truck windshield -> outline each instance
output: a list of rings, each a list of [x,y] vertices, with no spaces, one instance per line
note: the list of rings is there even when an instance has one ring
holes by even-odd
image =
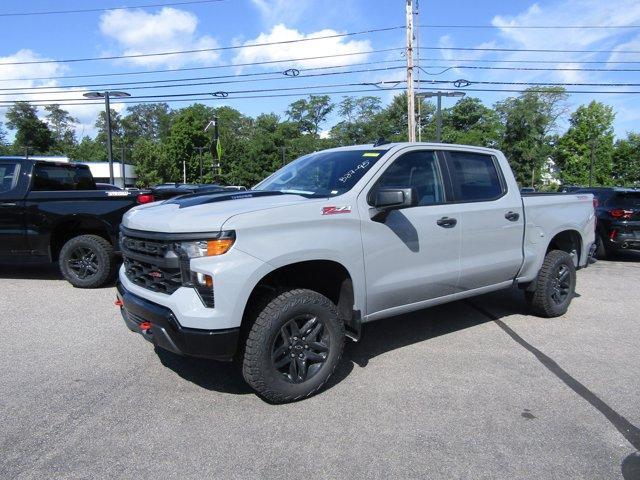
[[[253,190],[268,191],[277,191],[285,193],[292,193],[310,197],[326,197],[340,195],[350,190],[363,175],[385,154],[387,150],[343,150],[339,151],[328,151],[313,153],[302,157],[289,164],[255,186]]]

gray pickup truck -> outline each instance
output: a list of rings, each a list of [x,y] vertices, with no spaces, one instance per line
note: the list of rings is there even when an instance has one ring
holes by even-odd
[[[120,232],[124,263],[120,271],[117,302],[128,327],[161,348],[183,355],[238,361],[248,384],[269,401],[284,402],[307,397],[320,389],[338,365],[346,337],[358,340],[363,323],[518,285],[535,313],[545,317],[564,315],[574,294],[577,269],[586,266],[594,240],[595,220],[592,194],[521,195],[506,158],[497,150],[465,146],[418,143],[349,146],[313,153],[290,163],[247,192],[189,195],[137,207],[125,214]]]

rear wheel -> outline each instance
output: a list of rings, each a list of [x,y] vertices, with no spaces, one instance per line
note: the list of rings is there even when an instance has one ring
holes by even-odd
[[[576,272],[572,257],[568,253],[558,250],[553,250],[546,255],[542,266],[536,280],[535,290],[531,292],[526,292],[525,296],[533,310],[537,315],[550,318],[563,315],[567,310],[575,292],[576,278]]]
[[[97,235],[86,234],[74,237],[67,241],[62,248],[59,255],[59,264],[62,275],[74,286],[80,288],[97,288],[102,286],[110,280],[115,270],[115,262],[112,244],[105,239]]]
[[[609,250],[606,245],[604,240],[601,235],[597,235],[596,240],[596,257],[599,259],[606,259],[610,254]]]
[[[278,403],[288,402],[310,396],[321,388],[332,374],[339,362],[343,349],[345,336],[343,322],[338,318],[335,305],[326,297],[314,291],[303,289],[292,289],[276,295],[258,312],[249,332],[242,361],[243,376],[249,385],[267,400]]]

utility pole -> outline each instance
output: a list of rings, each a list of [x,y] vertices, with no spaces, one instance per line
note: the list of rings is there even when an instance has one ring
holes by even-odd
[[[415,133],[415,104],[413,70],[414,66],[413,61],[413,42],[414,38],[413,29],[413,0],[406,0],[406,49],[407,71],[407,109],[408,131],[408,141],[415,142],[416,138]]]
[[[183,160],[183,183],[186,184],[186,160]]]
[[[122,186],[122,188],[126,188],[126,184],[125,163],[125,152],[126,148],[124,138],[122,140],[122,144],[121,165]]]
[[[199,172],[200,176],[199,179],[199,183],[202,184],[203,182],[203,161],[202,152],[208,148],[206,147],[196,147],[194,148],[198,151],[199,157]]]
[[[595,137],[590,143],[590,161],[589,182],[589,187],[592,187],[593,185],[594,161],[595,163]]]

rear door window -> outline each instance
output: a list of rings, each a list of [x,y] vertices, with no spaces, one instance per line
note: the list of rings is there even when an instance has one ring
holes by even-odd
[[[9,192],[16,188],[18,182],[19,174],[19,169],[20,167],[18,163],[0,163],[0,194]]]
[[[56,165],[36,164],[34,172],[34,182],[32,190],[37,191],[57,191],[80,190],[95,190],[95,184],[92,176],[88,168],[78,168],[60,165]]]
[[[471,202],[495,200],[503,195],[505,191],[505,187],[493,156],[479,153],[456,151],[447,151],[448,162],[453,184],[455,197],[458,202]]]

